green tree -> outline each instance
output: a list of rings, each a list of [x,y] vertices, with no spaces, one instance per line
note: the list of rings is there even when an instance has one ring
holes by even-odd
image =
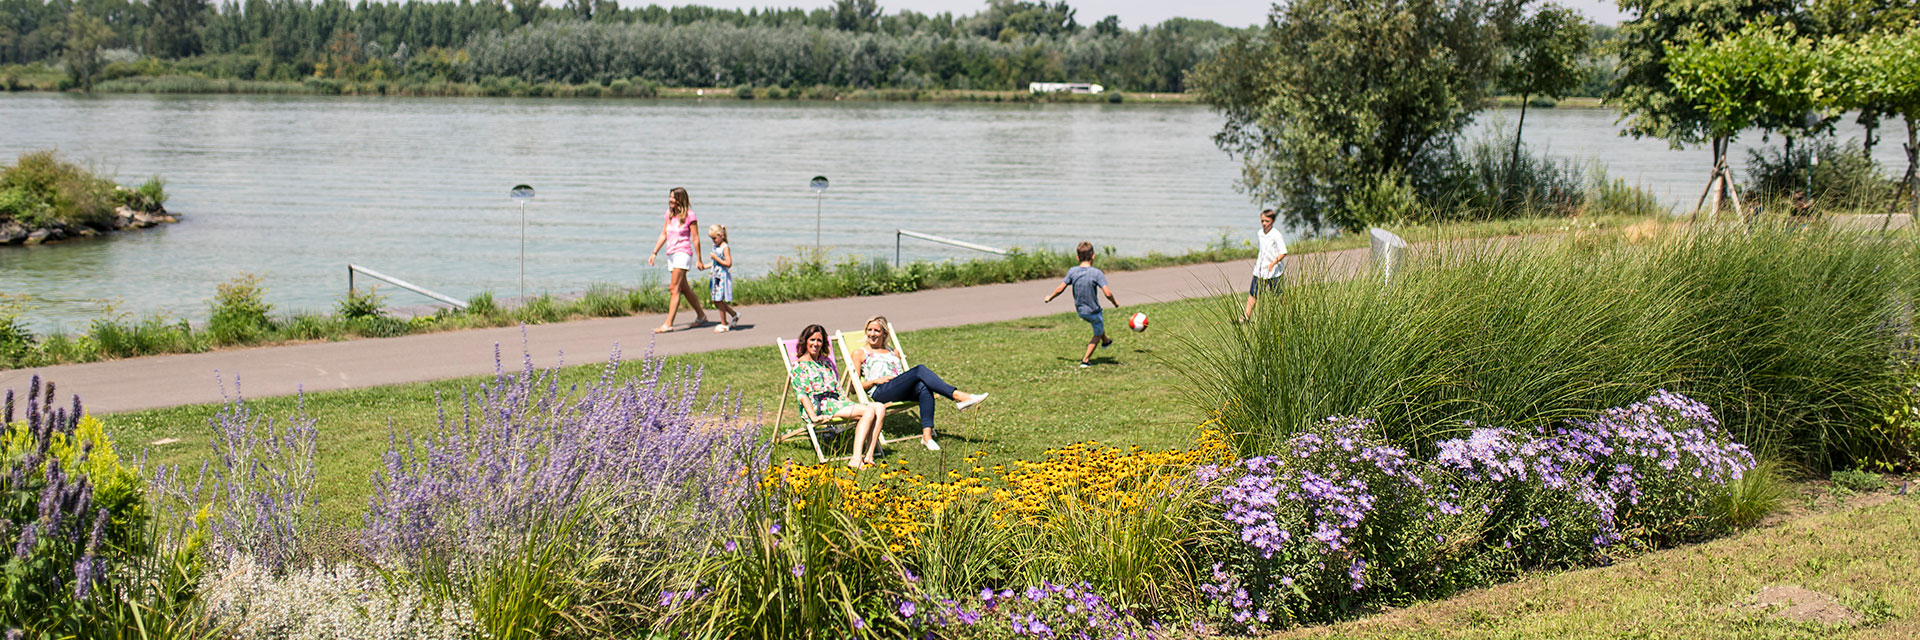
[[[1528,102],[1533,96],[1545,96],[1557,100],[1563,99],[1581,86],[1588,74],[1583,62],[1588,53],[1591,34],[1591,24],[1574,10],[1549,3],[1516,24],[1508,43],[1507,58],[1499,74],[1498,89],[1521,98],[1521,106],[1509,164],[1509,173],[1518,166]]]
[[[1903,194],[1912,200],[1909,219],[1920,220],[1920,139],[1916,132],[1916,120],[1920,120],[1920,27],[1910,25],[1902,32],[1879,32],[1862,37],[1850,45],[1840,49],[1838,57],[1848,60],[1842,65],[1857,72],[1850,75],[1851,91],[1846,92],[1854,104],[1842,103],[1842,107],[1870,104],[1879,105],[1888,114],[1901,116],[1906,124],[1907,138],[1905,148],[1908,164],[1902,182]]]
[[[104,22],[76,7],[69,15],[64,27],[63,56],[69,73],[85,92],[90,92],[93,84],[93,79],[104,65],[101,51],[113,38],[113,32]]]
[[[1623,132],[1634,137],[1664,138],[1674,149],[1710,140],[1708,117],[1701,106],[1676,94],[1668,76],[1667,48],[1670,43],[1691,39],[1710,40],[1735,32],[1748,23],[1766,16],[1785,17],[1794,14],[1795,0],[1618,0],[1621,10],[1636,16],[1621,25],[1617,41],[1620,73],[1606,101],[1618,109],[1625,123]]]
[[[1280,6],[1264,28],[1241,36],[1194,70],[1189,81],[1202,100],[1224,114],[1227,122],[1214,139],[1219,146],[1244,160],[1242,188],[1257,200],[1283,203],[1290,223],[1356,229],[1366,227],[1370,214],[1357,204],[1374,183],[1403,176],[1417,189],[1433,189],[1446,163],[1444,151],[1474,113],[1486,105],[1500,47],[1520,9],[1519,0],[1437,0],[1414,2],[1391,0],[1300,0]]]
[[[1832,76],[1830,63],[1814,49],[1811,40],[1799,35],[1792,27],[1754,23],[1733,34],[1710,41],[1695,39],[1690,42],[1670,44],[1667,63],[1672,90],[1677,97],[1699,107],[1703,130],[1710,136],[1714,153],[1714,169],[1709,178],[1708,192],[1731,193],[1726,157],[1730,139],[1749,128],[1801,118],[1806,114],[1838,106],[1827,90]],[[1717,210],[1721,196],[1716,196],[1711,210]]]
[[[151,0],[152,20],[146,32],[146,53],[152,56],[166,58],[179,58],[200,54],[203,50],[200,35],[205,14],[209,5],[207,0]]]

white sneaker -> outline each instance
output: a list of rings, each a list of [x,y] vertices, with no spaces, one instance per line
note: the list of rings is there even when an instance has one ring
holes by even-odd
[[[936,441],[930,440],[923,440],[923,443],[928,451],[940,451],[941,448]]]
[[[989,394],[985,393],[979,393],[970,395],[969,400],[956,403],[956,410],[963,411],[985,400]]]

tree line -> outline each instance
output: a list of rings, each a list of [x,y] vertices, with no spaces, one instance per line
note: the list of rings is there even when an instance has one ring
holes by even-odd
[[[1475,173],[1458,137],[1496,92],[1559,98],[1606,79],[1603,98],[1622,113],[1622,134],[1664,140],[1676,148],[1711,142],[1718,181],[1727,188],[1725,152],[1729,138],[1754,128],[1796,139],[1831,137],[1834,123],[1850,112],[1869,130],[1860,155],[1870,153],[1881,120],[1898,116],[1909,122],[1907,183],[1914,181],[1915,149],[1912,116],[1920,99],[1919,0],[1618,0],[1632,18],[1613,30],[1596,29],[1562,7],[1534,0],[1438,0],[1410,4],[1396,0],[1296,0],[1276,6],[1267,26],[1241,34],[1191,75],[1196,92],[1228,119],[1214,140],[1245,163],[1242,187],[1256,199],[1280,204],[1295,224],[1362,229],[1402,202],[1443,209],[1462,199],[1462,177]],[[1519,152],[1524,110],[1507,159],[1493,172],[1518,183],[1529,165]],[[1602,60],[1599,71],[1581,60]],[[1512,190],[1496,185],[1500,199]]]
[[[487,77],[515,77],[528,82],[606,82],[622,79],[680,86],[812,86],[1014,89],[1032,81],[1092,81],[1125,91],[1184,92],[1186,72],[1230,40],[1237,31],[1209,21],[1177,19],[1126,30],[1113,15],[1085,25],[1067,2],[991,0],[977,14],[884,12],[875,0],[841,0],[819,9],[721,9],[697,6],[620,6],[616,0],[573,0],[551,7],[534,0],[484,0],[383,2],[330,0],[76,0],[0,0],[0,64],[59,63],[83,86],[115,56],[151,59],[147,73],[181,72],[246,80],[295,80],[318,76],[349,80],[477,81]]]

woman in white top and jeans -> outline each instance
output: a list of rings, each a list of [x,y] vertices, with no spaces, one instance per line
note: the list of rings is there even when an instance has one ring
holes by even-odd
[[[1252,315],[1258,296],[1265,291],[1277,293],[1282,289],[1284,269],[1283,261],[1288,253],[1281,232],[1275,225],[1277,214],[1269,208],[1260,213],[1261,232],[1258,236],[1258,255],[1253,266],[1253,278],[1249,288],[1249,296],[1240,322],[1247,322]]]
[[[917,399],[920,404],[920,417],[923,429],[923,444],[930,450],[939,452],[940,448],[934,439],[934,396],[943,396],[955,401],[958,410],[964,410],[987,398],[987,393],[972,394],[958,390],[921,364],[907,369],[898,355],[889,348],[888,323],[886,317],[876,316],[865,324],[866,346],[852,353],[854,368],[860,373],[861,383],[874,402],[887,403]]]

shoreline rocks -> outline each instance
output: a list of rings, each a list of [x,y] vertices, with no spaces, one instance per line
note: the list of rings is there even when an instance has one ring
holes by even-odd
[[[31,246],[62,241],[97,237],[109,232],[146,228],[164,224],[178,223],[179,218],[162,209],[152,212],[138,211],[123,205],[117,207],[104,228],[88,225],[58,223],[43,227],[30,227],[17,220],[0,220],[0,246]]]

